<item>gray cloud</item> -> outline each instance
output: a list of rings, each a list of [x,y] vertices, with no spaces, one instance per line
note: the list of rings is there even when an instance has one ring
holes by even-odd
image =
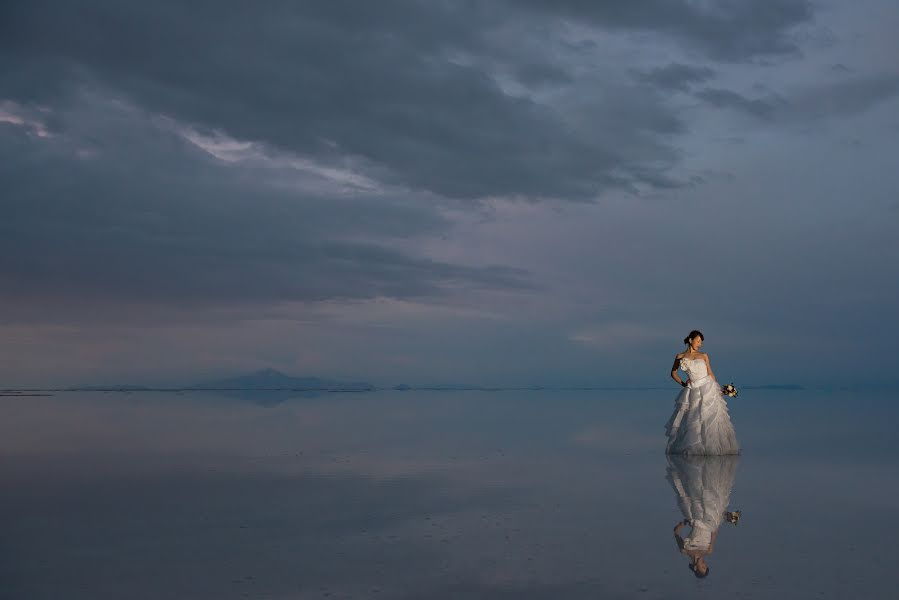
[[[899,72],[861,76],[850,79],[810,85],[798,91],[793,100],[796,112],[812,119],[854,115],[868,110],[883,102],[894,100],[899,96]]]
[[[774,114],[776,110],[776,106],[770,101],[758,99],[751,99],[731,90],[712,88],[706,88],[706,89],[696,92],[696,96],[715,107],[720,108],[734,109],[752,116],[764,119],[771,118]]]
[[[775,0],[763,12],[733,1],[710,9],[688,2],[640,4],[530,1],[522,4],[481,6],[407,1],[378,6],[344,2],[275,3],[263,11],[247,11],[239,2],[202,5],[156,4],[153,10],[137,10],[129,3],[95,0],[88,11],[64,2],[35,2],[13,6],[0,29],[1,64],[7,74],[0,93],[21,103],[57,104],[80,88],[102,86],[129,97],[129,102],[197,126],[333,162],[355,157],[375,178],[462,199],[499,195],[593,199],[606,190],[637,185],[666,188],[675,180],[670,172],[679,160],[667,134],[683,130],[675,111],[660,97],[646,97],[608,73],[591,103],[550,105],[504,91],[493,68],[507,68],[526,86],[574,84],[571,96],[592,92],[592,85],[540,50],[540,44],[525,45],[519,38],[543,40],[546,47],[560,32],[536,25],[547,16],[578,19],[602,29],[648,31],[684,41],[715,59],[736,60],[795,51],[788,31],[812,17],[807,1]],[[672,65],[646,74],[650,80],[676,87],[709,78],[707,68]]]
[[[810,21],[815,13],[809,0],[773,0],[765,2],[764,9],[753,3],[730,0],[722,2],[702,3],[685,0],[653,0],[640,2],[563,0],[526,0],[523,4],[552,15],[587,21],[601,28],[644,31],[670,36],[716,60],[744,62],[762,56],[798,54],[799,48],[792,36],[792,28]]]
[[[62,381],[102,364],[108,376],[267,366],[339,377],[353,364],[352,377],[490,378],[496,384],[527,379],[598,381],[598,364],[615,380],[649,381],[656,370],[645,357],[669,352],[669,342],[697,325],[740,360],[782,349],[767,375],[813,377],[835,340],[829,322],[855,329],[873,354],[888,354],[896,294],[894,223],[895,181],[888,167],[899,86],[883,24],[845,7],[816,14],[807,1],[773,0],[762,9],[746,2],[577,2],[573,0],[476,3],[310,1],[267,3],[265,10],[232,1],[182,4],[94,0],[77,4],[38,0],[5,5],[0,27],[0,284],[3,334],[14,339],[2,357],[8,381],[45,378],[45,361],[55,362]],[[667,260],[695,243],[702,258],[702,278],[691,263]],[[867,358],[850,372],[887,373],[887,359]],[[838,33],[821,45],[812,28]]]
[[[701,67],[676,63],[672,63],[643,72],[636,72],[637,80],[667,90],[687,91],[695,84],[704,82],[714,77],[715,73],[713,69],[706,67]]]
[[[798,87],[777,95],[769,94],[762,98],[750,98],[732,90],[717,88],[708,88],[695,92],[695,96],[714,107],[734,110],[764,120],[792,122],[804,122],[860,114],[899,95],[899,74],[877,74],[840,81],[832,81]]]
[[[544,62],[522,63],[516,67],[515,74],[518,80],[527,86],[562,85],[569,84],[574,82],[574,78],[568,71],[553,64]]]
[[[5,76],[0,93],[23,104],[42,103],[52,107],[81,87],[103,86],[127,97],[134,104],[193,125],[332,162],[355,156],[375,178],[462,199],[499,195],[593,199],[605,190],[641,184],[654,187],[677,162],[667,137],[679,119],[661,98],[642,98],[638,111],[631,108],[634,98],[626,80],[603,77],[603,93],[594,95],[590,103],[560,107],[504,90],[492,67],[503,64],[527,83],[564,80],[572,75],[532,47],[516,44],[513,33],[505,31],[500,44],[492,34],[498,26],[509,27],[504,11],[465,4],[393,3],[378,6],[341,2],[278,3],[264,10],[244,10],[239,3],[217,3],[213,9],[199,5],[159,4],[152,10],[137,10],[130,3],[94,1],[89,10],[66,3],[23,3],[10,10],[0,37]],[[520,25],[528,33],[537,15]],[[641,151],[628,152],[638,138]],[[553,31],[539,33],[548,41]],[[572,99],[586,90],[572,90]]]
[[[221,162],[137,109],[91,97],[70,113],[54,113],[53,134],[41,138],[21,125],[0,122],[0,176],[5,192],[0,199],[4,219],[0,225],[0,281],[21,300],[47,298],[103,302],[132,301],[210,305],[385,296],[401,298],[441,295],[447,287],[459,286],[529,288],[524,271],[496,266],[463,266],[416,256],[401,248],[405,238],[446,231],[450,224],[431,206],[383,192],[313,193],[298,188],[302,178],[287,179],[284,173]]]

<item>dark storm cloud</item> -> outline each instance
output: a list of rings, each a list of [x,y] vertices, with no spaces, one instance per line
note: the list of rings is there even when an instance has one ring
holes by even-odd
[[[601,28],[643,31],[667,35],[701,51],[711,58],[726,61],[745,61],[763,56],[796,54],[800,51],[791,34],[795,27],[811,20],[813,16],[812,4],[807,0],[766,0],[763,4],[739,0],[729,0],[717,2],[693,2],[689,0],[646,0],[638,2],[626,0],[525,0],[519,4],[541,10],[546,14],[567,17],[591,23]]]
[[[634,93],[606,77],[602,92],[573,110],[564,110],[504,91],[493,69],[503,70],[529,85],[570,80],[571,74],[554,59],[516,40],[516,23],[529,32],[544,13],[517,10],[516,19],[509,18],[513,6],[416,2],[364,3],[335,2],[267,3],[264,9],[239,3],[145,4],[96,0],[88,4],[28,2],[7,9],[0,34],[4,76],[0,95],[23,104],[58,105],[80,87],[106,86],[137,105],[203,129],[223,131],[234,138],[257,141],[324,161],[356,156],[376,179],[457,198],[511,195],[592,199],[606,189],[641,184],[654,186],[677,161],[667,138],[678,118],[661,98],[641,100],[640,111],[630,109]],[[551,46],[552,31],[537,34]]]
[[[7,296],[29,302],[51,300],[134,301],[208,305],[213,304],[388,296],[401,298],[439,295],[446,286],[527,287],[523,271],[494,266],[468,267],[417,257],[388,244],[411,236],[444,231],[448,225],[432,208],[375,192],[318,196],[291,188],[291,179],[274,169],[264,172],[218,161],[161,123],[128,106],[90,98],[69,114],[57,113],[50,136],[40,137],[23,125],[0,123],[0,178],[5,192],[0,198],[0,279]]]
[[[687,91],[695,84],[704,82],[714,77],[715,71],[707,67],[701,67],[676,63],[671,64],[642,72],[637,72],[636,76],[638,80],[664,90],[670,90]]]

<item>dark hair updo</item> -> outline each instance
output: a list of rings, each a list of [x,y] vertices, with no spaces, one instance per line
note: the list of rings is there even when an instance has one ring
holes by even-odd
[[[686,338],[684,338],[684,344],[689,344],[691,340],[697,336],[699,336],[704,342],[704,335],[698,330],[692,330]]]
[[[706,572],[701,573],[696,569],[694,565],[690,564],[689,567],[694,574],[697,578],[704,578],[708,576],[710,572],[710,567],[706,566]]]

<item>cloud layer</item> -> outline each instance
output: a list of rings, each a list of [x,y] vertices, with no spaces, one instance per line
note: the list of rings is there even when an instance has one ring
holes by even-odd
[[[899,74],[883,56],[883,19],[866,20],[853,10],[797,0],[775,0],[761,10],[744,2],[560,2],[436,3],[275,2],[254,10],[238,2],[141,4],[95,0],[86,4],[36,1],[8,7],[0,25],[0,211],[0,280],[5,333],[18,341],[5,355],[9,380],[37,384],[48,378],[41,357],[52,357],[58,379],[186,376],[190,371],[274,366],[297,373],[393,379],[506,381],[647,381],[654,360],[693,327],[715,327],[734,363],[766,351],[776,358],[808,352],[795,371],[805,381],[827,379],[817,360],[839,337],[827,327],[836,319],[883,352],[898,323],[886,310],[896,300],[895,179],[887,165],[895,132]],[[892,5],[876,3],[881,17],[896,16]]]

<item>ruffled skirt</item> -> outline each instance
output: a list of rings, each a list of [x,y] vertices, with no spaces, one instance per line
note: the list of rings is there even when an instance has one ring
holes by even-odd
[[[718,384],[710,376],[696,382],[692,382],[680,392],[675,401],[675,409],[665,428],[668,439],[666,449],[666,454],[699,455],[732,455],[740,453],[740,449],[729,414],[727,404]]]

